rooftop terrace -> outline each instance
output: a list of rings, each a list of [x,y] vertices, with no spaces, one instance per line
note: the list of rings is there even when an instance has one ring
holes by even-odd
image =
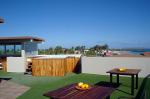
[[[24,75],[20,73],[8,73],[1,71],[0,72],[0,77],[10,77],[12,78],[11,81],[20,84],[25,85],[30,87],[30,90],[25,93],[17,98],[18,99],[48,99],[48,98],[43,96],[43,93],[48,92],[46,91],[54,90],[58,88],[62,87],[66,85],[78,82],[84,82],[88,83],[92,85],[98,85],[102,82],[109,82],[109,76],[102,75],[88,74],[76,74],[70,73],[72,74],[67,74],[66,76],[62,77],[36,77]],[[110,99],[116,99],[121,96],[131,96],[129,92],[130,92],[130,77],[121,77],[121,83],[122,83],[111,96]],[[146,86],[150,91],[150,85],[149,87],[150,81],[150,79],[148,79],[147,86]],[[140,88],[143,78],[140,78],[139,81],[139,85],[138,85]],[[136,94],[138,90],[136,90],[135,92],[135,96]],[[149,94],[148,96],[150,96]],[[114,78],[115,80],[115,77]]]

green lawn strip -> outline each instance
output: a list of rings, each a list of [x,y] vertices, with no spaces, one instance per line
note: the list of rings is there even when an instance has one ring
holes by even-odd
[[[146,93],[146,97],[149,98],[150,98],[150,78],[148,78],[146,85],[146,90],[145,88]]]
[[[94,85],[95,84],[102,81],[109,82],[109,76],[104,75],[88,74],[75,74],[71,73],[66,75],[67,76],[61,77],[37,77],[21,74],[23,73],[9,73],[1,72],[0,70],[0,77],[12,77],[12,79],[11,81],[21,84],[25,85],[30,86],[31,89],[23,94],[16,99],[48,99],[47,97],[43,96],[43,92],[44,93],[48,91],[54,90],[58,88],[60,88],[66,85],[74,83],[82,82]],[[117,89],[111,96],[111,99],[116,99],[117,97],[124,96],[131,96],[131,95],[127,93],[130,93],[131,91],[131,78],[129,77],[122,76],[120,77],[120,81],[121,85]],[[139,86],[140,86],[143,79],[144,78],[139,78]],[[116,77],[113,77],[113,82],[116,82]],[[150,80],[147,85],[149,88],[150,82]],[[137,91],[138,90],[135,90],[135,96]]]
[[[48,91],[54,90],[55,89],[60,88],[66,85],[74,83],[81,82],[81,81],[87,83],[91,84],[95,83],[99,81],[98,78],[99,80],[100,75],[97,75],[83,74],[76,75],[78,74],[70,76],[62,77],[63,78],[53,82],[45,82],[45,84],[41,84],[34,86],[32,86],[31,90],[28,91],[19,97],[17,98],[20,99],[33,99],[31,98],[40,99],[47,99],[44,95],[43,97],[43,93],[44,93]],[[92,78],[94,79],[91,79]]]
[[[113,92],[112,96],[111,94],[111,99],[117,99],[121,96],[132,97],[135,97],[138,91],[138,90],[136,90],[135,88],[134,93],[135,91],[134,96],[131,95],[131,76],[121,76],[118,78],[120,78],[119,82],[121,85],[117,88],[115,92]],[[139,80],[138,87],[139,85],[138,89],[139,89],[140,86],[142,82],[143,78],[140,78],[139,76]],[[113,77],[113,82],[116,82],[116,76]]]

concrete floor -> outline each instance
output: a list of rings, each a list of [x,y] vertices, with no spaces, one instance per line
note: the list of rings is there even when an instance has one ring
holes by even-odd
[[[2,80],[0,83],[0,99],[15,99],[19,96],[23,94],[25,92],[30,89],[29,87],[22,85],[20,85],[10,81]]]

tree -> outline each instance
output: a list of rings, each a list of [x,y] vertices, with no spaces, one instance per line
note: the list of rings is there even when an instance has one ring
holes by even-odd
[[[94,50],[98,52],[102,49],[100,45],[95,45],[93,48]]]
[[[76,46],[75,49],[76,50],[80,51],[81,49],[81,47],[80,46]]]
[[[109,46],[106,44],[104,45],[103,45],[102,49],[108,50]]]
[[[68,54],[74,54],[75,48],[74,47],[70,47],[72,48],[68,49]]]
[[[51,46],[48,50],[49,55],[50,54],[54,54],[54,51],[52,47]]]
[[[60,46],[56,46],[54,51],[56,55],[57,54],[62,54],[63,52],[63,48]]]
[[[84,53],[84,50],[87,48],[85,46],[81,46],[80,49],[81,52]]]
[[[109,48],[107,44],[103,45],[96,45],[92,48],[95,49],[96,51],[107,50]]]
[[[45,54],[45,50],[43,49],[39,49],[38,51],[40,55]]]
[[[68,48],[64,48],[61,46],[57,46],[54,48],[51,47],[47,49],[39,49],[39,54],[74,54],[75,50],[77,51],[81,51],[79,52],[86,55],[102,55],[100,54],[104,51],[101,50],[108,50],[109,46],[106,44],[104,45],[96,45],[88,49],[87,50],[86,49],[86,46],[79,46]],[[86,51],[86,53],[84,53],[85,51],[85,49]]]

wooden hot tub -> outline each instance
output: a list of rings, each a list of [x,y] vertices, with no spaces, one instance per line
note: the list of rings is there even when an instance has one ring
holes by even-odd
[[[40,58],[32,58],[32,75],[35,76],[63,76],[67,73],[72,72],[77,72],[80,68],[80,57],[73,57],[57,58],[46,58],[42,57]]]

